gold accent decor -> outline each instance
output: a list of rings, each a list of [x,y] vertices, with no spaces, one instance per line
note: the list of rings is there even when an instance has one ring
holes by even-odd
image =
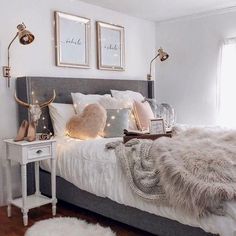
[[[148,75],[147,76],[147,80],[151,80],[152,78],[152,64],[155,59],[159,57],[160,61],[162,62],[168,59],[169,57],[169,55],[161,48],[159,49],[158,50],[158,54],[151,60],[150,65],[150,71]]]
[[[26,27],[24,23],[22,23],[17,26],[18,31],[15,36],[12,40],[8,46],[8,64],[7,66],[3,66],[3,75],[6,79],[7,77],[7,87],[10,87],[10,80],[11,76],[10,71],[11,70],[10,63],[10,48],[12,44],[18,36],[20,44],[26,45],[31,43],[33,42],[35,37],[34,36],[30,31],[26,30]]]

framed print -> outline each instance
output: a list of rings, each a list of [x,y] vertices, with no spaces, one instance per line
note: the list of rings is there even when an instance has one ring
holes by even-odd
[[[97,53],[98,55],[97,59],[98,69],[106,70],[110,70],[123,71],[125,68],[125,48],[124,41],[125,43],[124,36],[124,27],[116,25],[106,23],[102,22],[97,22]]]
[[[151,119],[150,121],[150,125],[149,130],[150,134],[164,134],[166,133],[164,121],[162,118],[159,118],[155,119]]]
[[[80,68],[89,68],[90,64],[89,60],[90,40],[90,36],[91,24],[90,19],[85,18],[60,12],[55,12],[55,20],[56,26],[55,24],[56,34],[56,65],[58,66]]]

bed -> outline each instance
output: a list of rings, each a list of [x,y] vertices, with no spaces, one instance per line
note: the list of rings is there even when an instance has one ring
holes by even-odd
[[[236,231],[235,220],[231,217],[225,217],[213,216],[208,219],[204,219],[197,221],[184,217],[184,214],[162,207],[153,207],[153,205],[147,202],[142,202],[129,188],[121,172],[117,166],[115,155],[111,153],[106,153],[107,163],[99,165],[102,161],[98,159],[104,154],[99,155],[93,154],[93,156],[80,154],[87,152],[81,146],[89,148],[95,145],[98,150],[102,151],[105,142],[112,141],[103,139],[94,141],[87,141],[86,145],[78,145],[78,141],[68,138],[58,140],[58,156],[61,162],[57,161],[57,198],[121,222],[160,236],[172,236],[176,235],[187,236],[205,236],[214,234],[205,232],[202,228],[209,232],[220,232],[228,236],[233,236],[232,231]],[[125,90],[127,89],[140,92],[146,97],[153,98],[154,85],[153,81],[131,80],[82,79],[80,78],[61,78],[39,77],[22,77],[17,79],[17,89],[18,97],[24,101],[31,102],[31,93],[35,90],[38,100],[43,100],[51,95],[53,89],[55,89],[57,94],[56,102],[65,103],[72,103],[70,92],[79,92],[87,94],[102,94],[109,93],[109,89]],[[108,175],[101,177],[105,184],[101,185],[97,184],[93,185],[85,180],[93,181],[94,175],[88,172],[84,172],[85,177],[87,173],[88,178],[84,178],[80,172],[80,178],[73,179],[72,171],[70,167],[75,161],[88,163],[92,166],[90,158],[94,159],[94,155],[96,159],[101,172],[105,172]],[[41,192],[46,195],[50,195],[50,166],[45,162],[41,164],[40,177],[40,182]],[[33,193],[35,188],[34,180],[34,167],[29,164],[27,168],[28,182],[28,194]],[[39,132],[45,124],[52,130],[52,126],[47,109],[44,109],[43,114],[45,118],[44,123],[39,122]],[[19,107],[19,123],[24,119],[28,119],[29,114],[25,108]],[[85,160],[73,160],[73,156],[70,154],[72,149],[82,158],[86,156]],[[232,203],[228,207],[232,214],[236,211],[236,206]],[[114,191],[109,184],[116,183],[118,191]],[[115,173],[115,179],[112,179],[111,173]],[[66,159],[71,155],[71,161]],[[61,170],[66,167],[66,170]],[[85,167],[81,172],[86,169]]]

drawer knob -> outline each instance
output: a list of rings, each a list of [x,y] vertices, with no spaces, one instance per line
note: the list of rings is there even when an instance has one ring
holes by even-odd
[[[36,153],[38,154],[40,154],[44,151],[40,150],[37,150]]]

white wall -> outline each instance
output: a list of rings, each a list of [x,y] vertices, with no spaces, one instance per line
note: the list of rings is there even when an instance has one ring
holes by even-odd
[[[45,76],[98,78],[133,79],[145,79],[148,71],[148,64],[155,52],[155,23],[132,17],[116,12],[99,7],[91,5],[75,0],[26,0],[22,1],[14,0],[1,0],[1,8],[0,21],[3,25],[0,29],[0,66],[7,64],[7,47],[16,32],[16,25],[23,21],[31,31],[35,34],[36,38],[34,43],[27,46],[23,46],[16,42],[12,45],[11,52],[11,57],[12,73],[13,77],[22,76]],[[56,10],[74,14],[92,19],[91,39],[92,43],[91,48],[91,69],[69,69],[56,67],[54,60],[55,56],[54,43],[54,23],[53,12]],[[96,59],[95,20],[101,20],[110,23],[121,25],[125,27],[126,51],[126,70],[123,72],[100,71],[96,69]],[[1,110],[0,123],[0,140],[14,136],[17,131],[17,116],[16,105],[13,99],[14,82],[10,90],[6,88],[5,80],[0,74],[0,106]],[[4,204],[3,187],[5,182],[4,175],[4,169],[0,164],[0,205]],[[19,171],[16,166],[13,170],[13,174],[15,181],[14,190],[19,186]],[[0,162],[4,157],[3,143],[0,141]]]
[[[156,73],[157,99],[162,102],[167,102],[171,104],[175,107],[177,114],[177,121],[183,123],[205,125],[212,125],[216,124],[216,114],[217,110],[216,105],[217,81],[217,69],[219,49],[223,39],[229,37],[236,37],[236,12],[229,13],[200,17],[202,18],[188,18],[171,22],[165,22],[157,24],[156,29],[156,47],[162,46],[170,53],[170,58],[167,62],[157,64]]]

